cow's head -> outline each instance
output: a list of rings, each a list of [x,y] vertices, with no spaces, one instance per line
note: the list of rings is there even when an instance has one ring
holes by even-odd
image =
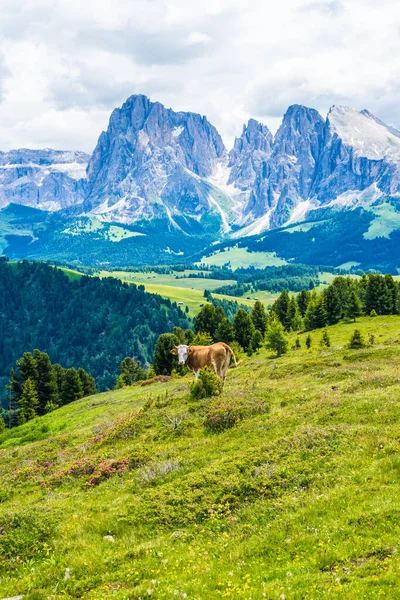
[[[182,345],[176,346],[171,350],[171,353],[177,355],[178,357],[178,361],[179,365],[184,365],[186,362],[190,353],[191,353],[191,349],[188,345],[180,344]]]

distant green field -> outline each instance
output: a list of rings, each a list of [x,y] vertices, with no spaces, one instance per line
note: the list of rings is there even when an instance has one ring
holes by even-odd
[[[185,288],[204,291],[206,289],[211,291],[221,286],[235,283],[235,280],[222,280],[203,278],[188,278],[187,276],[192,273],[199,273],[196,271],[192,271],[188,270],[183,273],[165,274],[138,272],[112,271],[101,271],[99,274],[100,277],[116,277],[124,281],[131,283],[143,284],[152,283],[159,285]],[[181,277],[185,274],[186,278]]]
[[[270,266],[281,266],[286,264],[288,262],[276,256],[275,253],[265,252],[249,252],[246,248],[234,247],[227,250],[216,253],[210,256],[206,256],[201,259],[200,264],[203,264],[221,266],[229,262],[233,271],[241,267],[245,268],[253,265],[256,268],[264,268]]]
[[[370,240],[380,237],[388,238],[391,232],[400,228],[400,212],[397,212],[391,204],[387,203],[384,203],[378,206],[372,208],[372,212],[376,215],[368,230],[364,235],[364,238]]]
[[[183,307],[188,306],[190,316],[195,316],[200,310],[200,305],[205,302],[203,293],[205,289],[212,291],[219,287],[235,283],[235,280],[222,280],[202,278],[180,278],[181,273],[178,274],[178,280],[174,274],[138,273],[134,272],[114,271],[100,271],[99,277],[115,277],[127,282],[145,286],[146,292],[158,294],[175,302],[183,302]],[[253,306],[256,298],[267,304],[271,304],[279,294],[260,291],[261,292],[247,293],[241,297],[236,297],[213,293],[214,298],[236,301],[249,307]],[[196,271],[185,271],[186,275]]]
[[[76,280],[80,279],[83,275],[83,274],[77,271],[71,269],[60,267],[59,267],[65,274],[71,280]]]

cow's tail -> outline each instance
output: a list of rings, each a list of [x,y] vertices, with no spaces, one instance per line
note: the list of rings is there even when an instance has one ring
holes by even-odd
[[[224,343],[223,344],[224,346],[228,352],[227,356],[226,367],[227,368],[228,368],[230,364],[231,358],[232,357],[234,361],[236,367],[239,365],[240,361],[237,361],[234,353],[231,347],[228,345]]]

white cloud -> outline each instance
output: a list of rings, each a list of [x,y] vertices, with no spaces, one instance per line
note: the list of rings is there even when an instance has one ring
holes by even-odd
[[[177,110],[189,110],[206,114],[230,146],[235,135],[240,133],[243,122],[253,115],[276,129],[288,104],[299,103],[312,106],[325,115],[331,104],[346,103],[358,109],[367,108],[392,125],[400,127],[400,87],[398,80],[400,61],[400,5],[393,0],[381,0],[378,4],[370,0],[283,0],[278,3],[261,0],[205,0],[196,3],[185,0],[89,0],[20,0],[17,6],[13,0],[2,0],[2,16],[0,23],[0,149],[25,146],[73,148],[91,151],[113,108],[121,104],[131,93],[143,93]]]

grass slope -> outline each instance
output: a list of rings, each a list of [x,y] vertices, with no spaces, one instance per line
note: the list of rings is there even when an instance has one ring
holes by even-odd
[[[302,347],[277,360],[264,350],[230,371],[221,398],[193,402],[187,395],[192,376],[143,387],[139,385],[86,398],[0,436],[0,588],[3,596],[25,594],[28,600],[64,598],[102,599],[185,598],[196,600],[221,598],[260,599],[400,599],[399,417],[400,317],[381,317],[357,323],[365,335],[375,333],[376,345],[356,352],[345,347],[356,324],[344,323],[328,328],[332,347],[320,349],[321,331],[312,333],[313,346],[305,350],[305,334],[300,335]],[[241,417],[231,429],[211,434],[203,425],[206,416]],[[67,567],[71,577],[63,580]]]

